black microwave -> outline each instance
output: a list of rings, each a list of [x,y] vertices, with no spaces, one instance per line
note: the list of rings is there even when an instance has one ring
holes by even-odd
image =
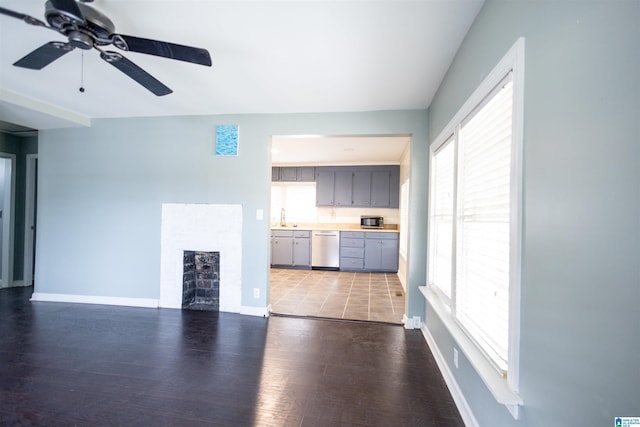
[[[382,216],[368,216],[365,215],[361,216],[360,224],[361,228],[384,228],[384,220]]]

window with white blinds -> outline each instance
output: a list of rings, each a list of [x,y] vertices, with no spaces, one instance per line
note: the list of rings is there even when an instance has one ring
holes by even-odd
[[[512,82],[510,78],[502,82],[474,114],[462,123],[458,134],[459,154],[459,169],[456,250],[456,296],[455,311],[457,320],[500,369],[506,373],[508,364],[509,292],[511,176],[511,154],[513,97]]]
[[[447,299],[451,298],[452,283],[453,247],[454,199],[454,169],[455,165],[454,150],[454,142],[451,138],[433,154],[431,166],[431,180],[432,190],[430,227],[431,235],[429,253],[430,255],[429,282],[441,290]]]
[[[512,178],[514,171],[512,162],[513,126],[513,82],[510,72],[455,128],[452,135],[431,154],[429,255],[428,282],[444,295],[458,324],[483,352],[503,376],[507,374],[509,363],[510,292],[512,249],[512,201],[513,193]]]

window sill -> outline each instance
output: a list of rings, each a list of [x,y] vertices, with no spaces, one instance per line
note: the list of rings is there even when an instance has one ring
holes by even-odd
[[[516,419],[518,418],[518,406],[523,406],[523,400],[517,393],[510,388],[507,382],[491,364],[476,346],[457,324],[451,315],[449,307],[444,304],[436,293],[427,286],[423,286],[418,288],[429,305],[439,317],[465,356],[477,373],[498,403],[505,405]]]

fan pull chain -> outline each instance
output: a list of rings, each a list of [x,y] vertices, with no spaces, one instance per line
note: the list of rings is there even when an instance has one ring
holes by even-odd
[[[82,93],[86,92],[85,91],[84,84],[83,86],[84,74],[84,52],[81,52],[81,82],[79,90]]]

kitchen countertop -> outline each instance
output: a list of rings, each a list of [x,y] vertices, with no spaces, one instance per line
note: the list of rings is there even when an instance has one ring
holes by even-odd
[[[316,223],[312,224],[306,223],[300,223],[295,226],[292,224],[288,224],[284,226],[276,225],[271,225],[271,230],[326,230],[349,231],[378,232],[399,232],[398,225],[394,224],[388,224],[382,229],[375,229],[361,228],[359,224],[337,223]]]

